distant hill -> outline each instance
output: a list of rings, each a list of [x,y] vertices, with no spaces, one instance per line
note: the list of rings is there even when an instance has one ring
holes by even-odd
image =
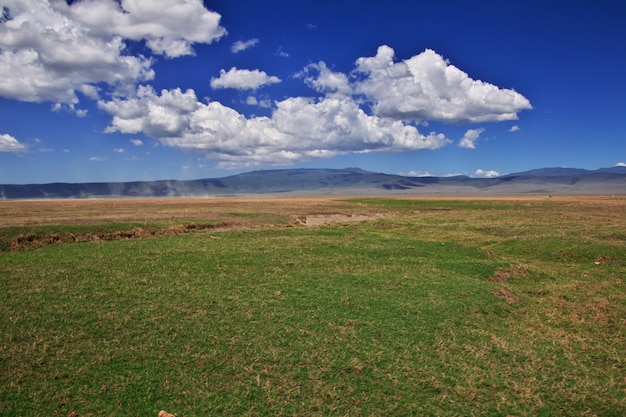
[[[613,167],[591,171],[582,169],[562,168],[545,168],[511,174],[495,178],[470,178],[466,176],[442,177],[411,177],[371,172],[357,168],[335,169],[294,169],[260,170],[221,178],[178,181],[173,180],[97,183],[8,184],[0,185],[0,199],[90,198],[119,197],[198,197],[252,195],[336,195],[375,194],[515,194],[522,193],[545,194],[617,194],[626,195],[626,167]]]
[[[626,167],[622,166],[614,166],[616,167],[603,168],[596,170],[589,170],[574,168],[547,168],[537,169],[510,174],[505,175],[504,177],[519,176],[549,177],[562,176],[578,176],[602,173],[619,174],[626,174]]]
[[[607,173],[622,174],[626,174],[626,166],[613,166],[615,167],[603,168],[599,169],[595,171],[591,171],[594,173]]]
[[[588,170],[575,168],[543,168],[539,169],[535,169],[516,173],[504,175],[504,177],[521,176],[546,177],[565,176],[586,175],[592,172]]]

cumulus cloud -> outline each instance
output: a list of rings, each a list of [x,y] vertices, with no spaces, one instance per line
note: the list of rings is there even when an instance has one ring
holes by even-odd
[[[226,30],[218,24],[222,16],[204,8],[203,1],[197,0],[82,0],[69,6],[66,2],[52,0],[54,7],[61,13],[88,28],[93,32],[107,36],[114,35],[135,41],[144,40],[153,53],[174,57],[193,54],[192,43],[210,43],[226,34]]]
[[[208,159],[218,161],[218,167],[248,167],[262,165],[287,165],[301,161],[332,157],[340,154],[376,152],[398,152],[440,148],[452,142],[442,133],[423,134],[418,130],[416,121],[477,122],[516,119],[518,111],[532,107],[527,99],[515,92],[472,79],[431,50],[399,63],[394,62],[394,50],[382,45],[374,57],[359,58],[356,62],[356,71],[350,74],[333,71],[323,61],[308,65],[297,76],[321,95],[317,98],[293,97],[274,102],[270,116],[248,117],[218,102],[199,102],[193,90],[174,89],[157,92],[150,86],[139,86],[135,95],[99,101],[99,107],[113,116],[107,132],[144,133],[155,138],[162,144],[205,154]],[[234,67],[229,70],[221,70],[219,77],[211,79],[211,87],[250,90],[281,81],[259,70],[242,70]],[[484,128],[468,129],[458,145],[472,149]],[[260,101],[250,94],[244,101],[250,105],[260,105]],[[478,170],[474,175],[497,176],[498,172]]]
[[[255,38],[254,38],[247,41],[238,41],[234,43],[231,47],[231,51],[234,53],[238,53],[254,46],[259,42],[259,39]]]
[[[230,88],[242,90],[253,90],[265,85],[280,83],[281,81],[277,76],[269,76],[264,71],[256,70],[237,69],[236,67],[232,67],[229,71],[220,70],[220,75],[218,78],[212,77],[210,84],[212,88],[217,89]]]
[[[148,86],[140,86],[135,96],[129,99],[115,98],[111,101],[99,101],[100,108],[113,115],[111,126],[105,131],[109,132],[118,131],[124,133],[144,133],[155,138],[172,137],[183,135],[189,124],[190,115],[199,107],[194,90],[183,92],[179,89],[169,90],[163,90],[160,96],[156,95],[152,87]]]
[[[488,178],[492,178],[497,177],[501,175],[500,173],[494,170],[488,170],[486,171],[482,169],[477,169],[474,174],[474,175]]]
[[[269,117],[248,117],[218,102],[199,102],[194,90],[169,89],[158,92],[146,84],[155,78],[152,54],[172,58],[194,54],[193,44],[215,42],[227,33],[220,25],[220,15],[205,9],[202,0],[85,0],[70,2],[59,0],[2,0],[0,22],[0,96],[28,102],[54,101],[53,110],[70,110],[81,117],[87,113],[76,106],[85,98],[97,101],[99,108],[112,116],[107,132],[142,134],[158,139],[156,143],[204,153],[209,159],[219,161],[221,167],[240,167],[267,164],[280,165],[350,153],[413,151],[423,149],[437,149],[452,142],[442,133],[421,133],[416,126],[429,120],[471,123],[517,119],[517,112],[531,108],[529,101],[516,92],[473,79],[430,49],[409,59],[395,62],[393,48],[381,46],[375,56],[358,58],[353,73],[336,72],[322,61],[306,66],[298,76],[317,93],[318,98],[292,97],[275,102],[264,96],[262,101],[250,94],[245,103],[272,109]],[[210,79],[211,88],[218,89],[254,90],[282,81],[262,71],[232,68]],[[23,151],[27,148],[10,135],[1,135],[0,151]],[[459,145],[472,148],[482,129],[467,130]],[[231,50],[236,53],[258,44],[257,38],[233,43]],[[141,146],[142,140],[130,139],[132,145]]]
[[[475,123],[480,122],[513,120],[518,118],[517,113],[533,107],[526,98],[513,90],[499,88],[494,85],[478,80],[471,79],[467,74],[449,63],[433,50],[427,49],[423,52],[399,63],[394,61],[394,49],[384,45],[379,47],[376,56],[359,58],[356,62],[356,73],[364,77],[356,85],[356,89],[372,101],[375,114],[400,120],[433,120],[458,123],[464,122]]]
[[[150,80],[154,77],[151,60],[141,55],[135,56],[126,53],[126,40],[144,41],[152,53],[173,57],[192,54],[192,43],[209,43],[225,35],[225,30],[219,25],[220,15],[205,9],[201,0],[84,0],[69,5],[63,0],[3,0],[6,17],[0,21],[0,96],[23,101],[36,102],[50,101],[68,104],[70,108],[78,102],[77,91],[92,99],[97,97],[98,90],[95,84],[104,83],[115,86]]]
[[[10,135],[6,134],[0,134],[0,152],[13,152],[26,151],[27,149],[25,145],[20,143],[17,139]]]
[[[352,92],[348,77],[343,73],[331,71],[323,61],[317,63],[308,65],[298,76],[303,77],[305,82],[312,88],[321,93],[328,93],[351,94]],[[311,75],[313,72],[315,76]]]
[[[515,132],[520,130],[519,126],[516,125],[512,126],[509,130],[509,132]]]
[[[480,128],[476,129],[468,129],[459,143],[459,147],[470,149],[475,149],[475,142],[479,137],[485,130],[484,128]]]
[[[619,162],[614,166],[619,167],[626,167],[626,163],[624,162]]]
[[[347,97],[326,97],[319,99],[296,97],[277,102],[271,117],[255,117],[247,118],[233,109],[216,102],[203,103],[197,101],[193,89],[183,92],[179,89],[163,90],[159,95],[149,86],[140,87],[135,97],[125,99],[117,98],[109,102],[101,101],[99,106],[113,116],[108,132],[136,133],[143,132],[157,139],[165,145],[205,153],[209,159],[220,161],[219,167],[248,167],[263,164],[286,165],[305,160],[326,158],[345,153],[389,152],[439,148],[451,142],[442,134],[421,134],[416,127],[394,120],[366,114],[355,101]]]

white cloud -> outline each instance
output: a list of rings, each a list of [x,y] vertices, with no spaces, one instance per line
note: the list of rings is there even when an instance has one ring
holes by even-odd
[[[283,46],[279,46],[278,51],[277,49],[276,55],[280,57],[287,58],[289,57],[289,55],[288,53],[284,51]]]
[[[515,132],[520,130],[520,127],[516,125],[513,126],[507,131],[511,132]]]
[[[268,108],[268,109],[272,107],[271,100],[267,99],[264,99],[259,101],[256,97],[252,96],[248,96],[246,99],[246,104],[253,106],[258,106],[262,108]]]
[[[326,144],[328,148],[349,152],[392,151],[426,149],[437,149],[449,141],[442,135],[432,134],[425,136],[418,132],[414,126],[406,125],[401,122],[368,115],[350,98],[328,97],[318,101],[304,98],[291,98],[277,103],[277,108],[271,118],[280,132],[292,133],[293,138],[311,148]]]
[[[107,161],[107,158],[98,156],[94,156],[89,158],[90,161],[101,162]]]
[[[439,148],[451,142],[442,134],[421,134],[414,126],[398,121],[368,115],[349,97],[328,97],[318,100],[296,97],[277,102],[272,117],[257,117],[247,118],[233,109],[216,102],[203,103],[196,100],[194,90],[162,90],[159,96],[151,87],[141,87],[135,97],[99,103],[101,108],[114,116],[107,132],[137,133],[142,132],[156,138],[165,145],[204,153],[208,159],[219,161],[219,167],[249,167],[263,164],[286,165],[304,160],[327,158],[340,154],[375,152],[391,152]]]
[[[479,137],[485,130],[484,128],[480,128],[476,129],[468,129],[459,143],[459,147],[470,149],[475,149],[475,142]]]
[[[360,58],[356,61],[356,73],[365,77],[356,83],[356,89],[372,101],[375,114],[400,120],[435,120],[447,122],[466,122],[470,123],[511,120],[517,119],[517,112],[533,108],[527,99],[513,90],[500,88],[485,82],[471,79],[465,72],[450,64],[434,51],[427,49],[422,53],[400,62],[394,62],[394,49],[384,45],[379,47],[376,56]]]
[[[624,162],[619,162],[614,166],[619,167],[626,167],[626,163]]]
[[[125,152],[124,148],[114,148],[113,151],[115,153],[125,153]]]
[[[158,138],[165,137],[175,137],[183,134],[189,123],[190,116],[201,103],[198,103],[193,89],[183,93],[180,89],[168,90],[163,90],[159,97],[150,86],[140,86],[137,91],[136,96],[130,99],[116,98],[109,102],[99,101],[98,106],[114,116],[110,126],[106,132],[117,131],[124,133],[137,133],[142,132],[150,136]]]
[[[304,77],[304,81],[312,88],[321,93],[328,93],[351,94],[352,90],[347,76],[343,73],[331,71],[324,62],[320,61],[319,63],[309,65],[300,73],[297,75]],[[315,77],[309,75],[310,72],[314,72],[318,75]]]
[[[350,75],[330,70],[324,62],[308,65],[297,76],[324,97],[318,98],[292,97],[274,103],[274,108],[270,117],[248,117],[218,102],[199,102],[193,90],[164,90],[157,94],[151,86],[139,86],[135,95],[99,101],[99,107],[113,116],[108,132],[143,133],[157,139],[161,144],[202,153],[210,160],[218,161],[219,167],[250,167],[264,164],[281,165],[351,153],[416,151],[422,149],[437,149],[452,142],[442,134],[432,133],[425,135],[418,131],[415,120],[425,125],[429,119],[450,122],[472,122],[516,119],[518,111],[531,107],[527,99],[511,90],[503,90],[489,84],[473,80],[431,50],[399,63],[393,63],[393,49],[382,45],[375,57],[357,59],[355,72]],[[219,78],[211,78],[211,87],[252,90],[281,80],[258,70],[241,70],[234,67],[227,71],[221,69]],[[484,129],[468,129],[458,145],[472,149]],[[364,98],[370,101],[374,114],[368,114],[362,106]],[[251,94],[245,101],[248,105],[260,105],[261,101]],[[475,175],[498,176],[498,172],[478,170]]]
[[[123,0],[119,2],[112,0],[82,0],[69,6],[65,2],[53,1],[54,7],[66,16],[92,30],[109,36],[113,35],[132,40],[146,40],[146,44],[154,53],[174,57],[193,54],[192,43],[210,43],[226,35],[226,30],[218,24],[221,16],[217,13],[205,9],[202,0]]]
[[[234,66],[227,72],[221,69],[219,78],[211,78],[210,86],[215,89],[230,88],[244,90],[252,89],[253,90],[262,86],[281,82],[280,78],[273,76],[268,76],[264,71],[254,70],[238,69]]]
[[[20,143],[17,139],[10,135],[6,134],[0,134],[0,152],[15,152],[26,151],[27,149],[25,145]]]
[[[259,41],[259,39],[255,38],[254,38],[247,41],[238,41],[234,43],[231,47],[231,51],[234,53],[237,53],[245,50],[255,46]]]
[[[63,111],[67,111],[74,114],[78,117],[81,118],[87,116],[88,112],[87,110],[83,109],[77,109],[74,104],[62,104],[57,102],[52,105],[51,109],[55,112]]]
[[[154,77],[151,60],[142,56],[133,56],[126,53],[126,40],[144,40],[153,53],[174,57],[193,53],[191,43],[210,43],[224,35],[225,31],[219,24],[220,15],[206,10],[200,0],[83,0],[69,5],[63,0],[4,0],[3,4],[9,12],[11,18],[0,24],[0,96],[23,101],[36,102],[50,101],[62,103],[72,106],[78,102],[77,91],[92,99],[97,97],[98,89],[95,84],[102,83],[117,86],[150,80]]]
[[[99,98],[99,93],[100,89],[96,86],[83,84],[83,85],[79,87],[78,91],[79,91],[84,95],[89,98],[93,100],[98,100]]]
[[[416,125],[431,120],[450,122],[478,122],[516,119],[519,111],[531,108],[527,99],[515,92],[474,80],[430,50],[400,62],[394,62],[394,50],[382,45],[374,57],[358,58],[355,72],[348,74],[332,71],[323,61],[307,66],[300,75],[308,85],[324,97],[318,98],[291,97],[275,103],[270,117],[247,117],[217,102],[199,102],[193,90],[169,89],[158,93],[150,86],[136,86],[154,78],[153,60],[138,54],[129,56],[129,46],[145,46],[153,53],[171,58],[194,53],[192,46],[196,43],[211,43],[227,33],[219,24],[220,15],[205,9],[201,0],[81,0],[68,5],[64,0],[1,0],[11,16],[0,23],[0,96],[30,102],[52,101],[54,110],[69,110],[82,117],[87,113],[76,106],[83,97],[98,101],[98,106],[113,117],[106,132],[142,133],[157,139],[161,144],[204,153],[209,159],[219,161],[222,166],[253,166],[263,164],[285,164],[349,153],[412,151],[422,149],[437,149],[452,142],[442,134],[419,132]],[[211,79],[211,87],[253,90],[282,81],[261,71],[232,68]],[[0,151],[26,150],[25,146],[7,134],[0,137]],[[460,146],[472,147],[483,129],[467,130]],[[248,104],[272,108],[270,99],[261,100],[251,95],[245,100]],[[233,44],[233,53],[256,45],[258,38]],[[130,139],[134,146],[144,145],[140,139]]]
[[[419,170],[418,171],[412,170],[411,171],[404,173],[400,173],[398,174],[402,176],[415,177],[429,177],[433,176],[432,174],[427,171],[423,171]]]
[[[488,170],[486,171],[481,169],[477,169],[474,174],[475,175],[488,178],[492,178],[497,177],[501,175],[500,173],[494,170]]]

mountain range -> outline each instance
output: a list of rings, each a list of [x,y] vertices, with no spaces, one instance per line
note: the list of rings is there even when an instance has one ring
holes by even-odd
[[[471,178],[467,176],[437,177],[415,177],[371,172],[357,168],[335,169],[291,169],[259,170],[221,178],[190,180],[172,180],[86,183],[8,184],[0,185],[0,199],[90,198],[122,197],[208,197],[254,195],[349,195],[404,194],[488,194],[594,194],[609,194],[626,195],[626,166],[616,166],[594,170],[567,168],[543,168],[490,178]]]

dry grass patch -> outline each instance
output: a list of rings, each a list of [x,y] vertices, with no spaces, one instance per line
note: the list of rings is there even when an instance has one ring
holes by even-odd
[[[77,225],[111,223],[152,222],[179,222],[228,221],[239,214],[238,221],[253,226],[273,223],[278,220],[288,224],[293,216],[328,212],[352,214],[355,206],[332,198],[260,198],[199,198],[195,199],[175,198],[131,199],[44,200],[28,200],[0,201],[0,227],[47,225]]]
[[[527,267],[517,266],[512,265],[504,268],[498,268],[489,279],[490,282],[504,283],[512,279],[521,279],[527,277],[529,273]]]

